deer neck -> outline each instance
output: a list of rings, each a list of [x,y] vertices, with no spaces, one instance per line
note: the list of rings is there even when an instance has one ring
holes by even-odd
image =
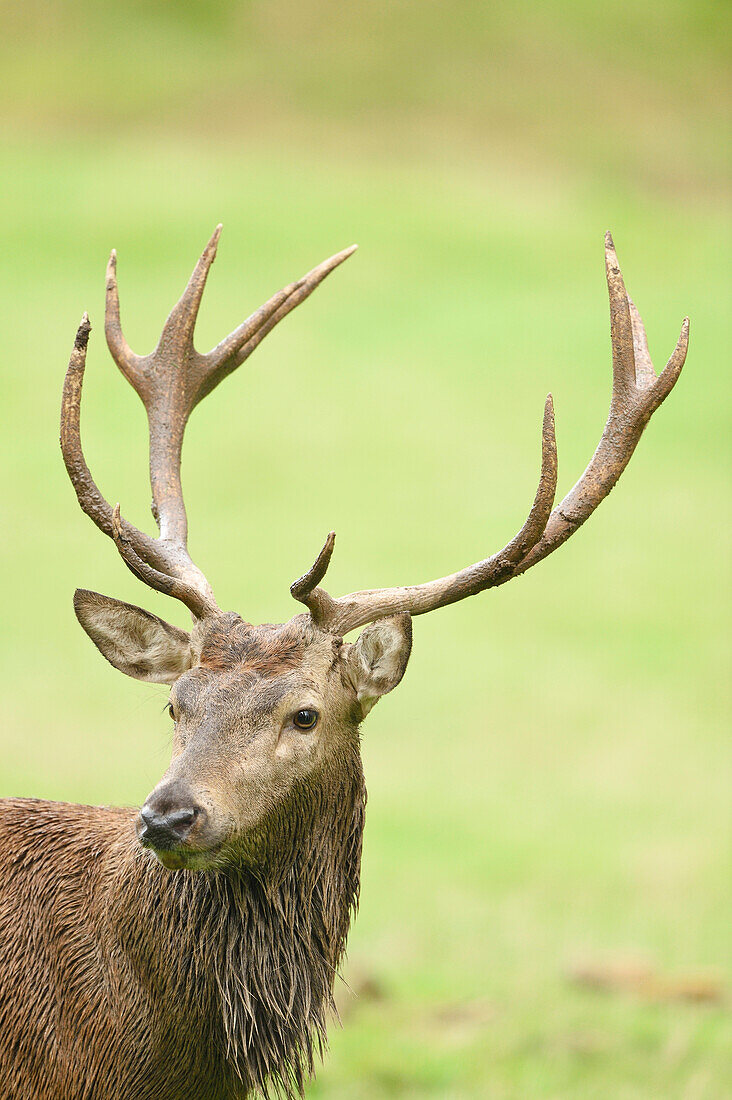
[[[328,1012],[333,1008],[332,988],[359,893],[365,790],[359,761],[347,778],[324,789],[317,818],[295,813],[271,824],[271,844],[260,838],[258,860],[244,852],[240,862],[212,872],[167,872],[142,848],[129,854],[128,873],[119,878],[115,889],[116,943],[122,947],[126,973],[148,1000],[158,991],[165,1003],[165,1027],[180,1037],[191,1031],[209,1048],[212,1066],[222,1059],[238,1079],[256,1088],[277,1080],[285,1093],[297,1092],[308,1079],[324,1043]],[[140,903],[131,905],[132,893]],[[313,803],[311,795],[301,806]]]

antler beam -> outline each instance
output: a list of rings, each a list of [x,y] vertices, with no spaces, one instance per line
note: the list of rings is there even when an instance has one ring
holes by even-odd
[[[158,539],[149,536],[121,518],[101,494],[84,459],[80,434],[80,406],[90,326],[86,313],[79,327],[65,380],[61,418],[61,446],[66,467],[83,511],[115,542],[127,566],[149,585],[182,600],[197,619],[218,610],[208,581],[189,556],[187,548],[187,521],[180,476],[182,445],[186,425],[192,409],[228,375],[247,359],[265,336],[355,250],[355,246],[333,255],[301,279],[284,287],[206,355],[199,353],[193,345],[195,325],[206,281],[215,256],[221,229],[219,225],[205,248],[182,295],[168,317],[156,349],[148,356],[138,356],[130,349],[121,329],[115,251],[111,254],[107,270],[105,332],[112,358],[145,404],[149,425],[152,510],[160,531]]]
[[[679,340],[663,372],[657,377],[649,354],[643,322],[626,291],[611,235],[605,234],[606,274],[610,304],[613,374],[612,394],[609,414],[601,440],[581,479],[552,511],[557,472],[552,403],[548,398],[544,419],[541,480],[534,505],[521,532],[498,554],[449,576],[420,585],[357,592],[334,599],[320,585],[330,561],[335,537],[332,533],[311,570],[291,587],[292,595],[307,606],[316,625],[340,635],[381,617],[404,610],[417,616],[501,584],[525,572],[559,547],[583,524],[612,489],[626,467],[651,416],[670,393],[681,372],[688,348],[689,318],[684,319]]]

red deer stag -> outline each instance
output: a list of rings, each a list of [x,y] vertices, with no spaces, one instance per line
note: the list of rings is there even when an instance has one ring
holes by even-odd
[[[185,603],[193,618],[190,634],[135,606],[82,589],[73,603],[80,623],[106,659],[129,676],[171,686],[169,709],[174,725],[172,763],[139,812],[12,798],[0,802],[0,1096],[15,1100],[228,1100],[261,1093],[301,1093],[323,1045],[334,980],[358,896],[365,795],[358,727],[373,704],[401,681],[411,650],[411,618],[504,583],[542,560],[570,537],[611,490],[629,461],[647,422],[674,386],[685,360],[688,320],[665,370],[655,377],[641,320],[625,290],[611,238],[605,240],[612,341],[613,381],[609,418],[597,449],[580,480],[554,509],[557,464],[551,398],[544,409],[540,484],[525,524],[503,549],[484,560],[433,582],[332,597],[321,586],[335,544],[332,532],[310,570],[292,585],[291,594],[307,609],[284,624],[257,626],[218,608],[209,582],[190,557],[179,468],[184,430],[193,407],[249,356],[265,335],[353,251],[348,248],[282,290],[207,355],[193,349],[194,325],[220,234],[217,228],[150,356],[136,356],[126,343],[120,325],[115,253],[107,271],[105,333],[112,358],[145,404],[149,422],[152,508],[160,533],[155,539],[130,524],[103,498],[85,462],[80,441],[80,402],[90,324],[85,314],[76,336],[64,388],[61,421],[62,454],[81,508],[115,544],[125,564],[144,583]],[[343,640],[356,627],[366,627],[354,643]]]

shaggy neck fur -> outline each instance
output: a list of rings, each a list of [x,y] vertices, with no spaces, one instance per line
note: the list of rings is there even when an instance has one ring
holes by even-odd
[[[333,1009],[332,988],[358,897],[365,796],[360,760],[356,752],[346,780],[300,791],[291,805],[270,821],[238,864],[207,872],[170,874],[158,866],[146,852],[136,852],[128,877],[117,883],[115,900],[120,909],[116,932],[142,981],[163,994],[174,1019],[168,1019],[179,1047],[194,1056],[205,1076],[202,1061],[222,1086],[228,1078],[231,1095],[240,1095],[255,1087],[265,1096],[301,1094],[324,1045],[328,1012]],[[164,929],[169,950],[151,941],[151,928]],[[146,893],[138,905],[130,903],[130,891]]]

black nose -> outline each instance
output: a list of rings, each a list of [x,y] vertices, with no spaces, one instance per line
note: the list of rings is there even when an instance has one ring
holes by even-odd
[[[141,826],[138,826],[138,839],[145,845],[164,851],[171,851],[183,844],[195,823],[205,816],[205,809],[191,800],[171,807],[169,798],[160,804],[156,804],[158,800],[154,796],[140,811]]]

